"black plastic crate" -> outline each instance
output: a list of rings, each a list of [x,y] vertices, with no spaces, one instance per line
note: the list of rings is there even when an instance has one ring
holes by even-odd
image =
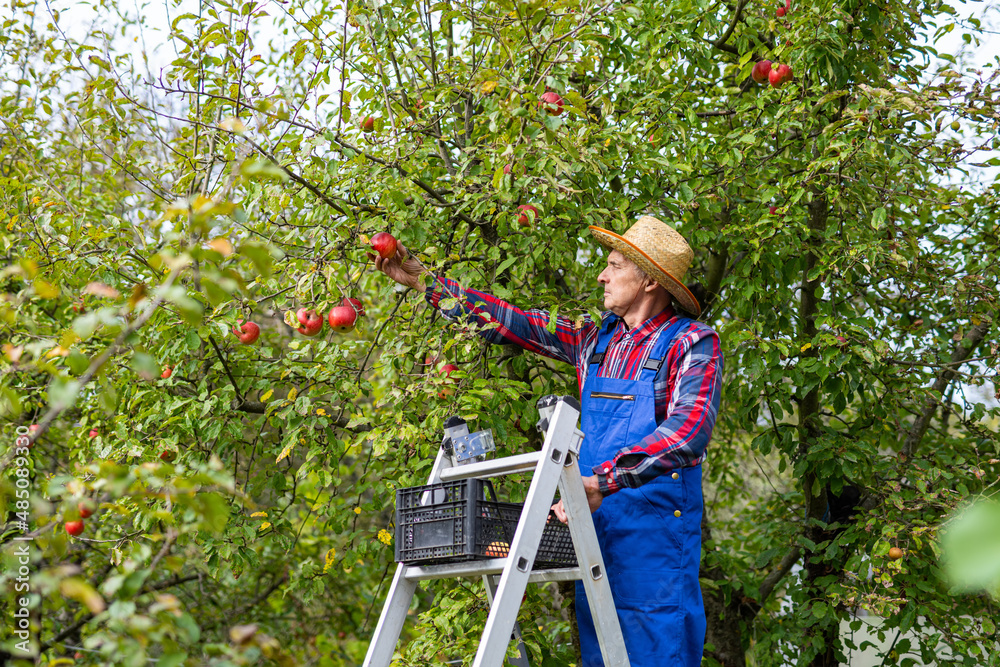
[[[494,502],[485,498],[483,480],[469,479],[401,489],[397,490],[395,552],[395,561],[416,564],[452,562],[506,556],[522,511],[522,505],[517,503]],[[550,513],[532,569],[577,566],[576,557],[568,527],[560,522]]]

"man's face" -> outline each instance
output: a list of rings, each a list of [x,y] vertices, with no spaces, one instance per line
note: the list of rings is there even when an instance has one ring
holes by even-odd
[[[647,281],[645,277],[639,269],[618,250],[613,250],[608,257],[606,267],[598,277],[598,282],[604,286],[604,308],[611,311],[619,316],[623,316],[632,304],[640,295]]]

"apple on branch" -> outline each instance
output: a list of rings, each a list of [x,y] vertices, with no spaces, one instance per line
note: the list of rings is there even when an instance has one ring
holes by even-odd
[[[783,64],[779,64],[776,68],[771,70],[768,76],[769,83],[774,88],[778,89],[793,78],[793,74],[789,65]]]
[[[751,73],[751,77],[756,83],[763,84],[768,83],[768,77],[772,67],[772,62],[769,60],[759,60],[754,66]]]
[[[451,378],[451,374],[455,371],[459,370],[457,366],[449,362],[442,365],[438,371],[438,375],[444,377],[446,383],[450,384],[456,382]],[[438,393],[439,398],[443,398],[454,394],[454,388],[446,387]]]
[[[519,225],[523,227],[527,227],[531,226],[532,222],[538,219],[539,215],[538,209],[532,205],[527,204],[519,206],[517,210],[519,215],[518,220]]]
[[[91,439],[95,438],[99,436],[99,431],[96,429],[91,429],[88,434]]]
[[[78,512],[81,518],[85,519],[90,517],[96,509],[95,503],[89,499],[85,499],[77,503]]]
[[[340,333],[346,333],[354,329],[358,316],[358,312],[351,304],[341,304],[331,309],[328,315],[328,322],[331,328]]]
[[[360,126],[361,130],[366,133],[370,133],[374,131],[375,127],[375,118],[371,116],[367,116],[361,121]]]
[[[341,305],[351,306],[357,312],[358,316],[362,316],[366,315],[364,307],[362,303],[359,299],[352,297],[346,297],[342,299]]]
[[[67,533],[73,536],[78,536],[83,533],[85,525],[83,520],[79,520],[75,521],[71,521],[65,522],[64,527]]]
[[[172,375],[172,368],[168,365],[164,367],[164,369],[161,374],[161,378],[166,379],[170,378]]]
[[[563,110],[563,98],[558,94],[552,91],[548,91],[543,94],[540,99],[540,103],[548,115],[558,116],[562,114]]]
[[[321,331],[323,324],[323,318],[312,309],[300,308],[296,314],[297,319],[301,326],[297,330],[300,334],[310,337],[316,336]]]
[[[252,344],[258,340],[260,333],[260,329],[258,325],[252,322],[243,322],[243,320],[237,320],[237,324],[233,327],[232,331],[243,345],[248,345]]]

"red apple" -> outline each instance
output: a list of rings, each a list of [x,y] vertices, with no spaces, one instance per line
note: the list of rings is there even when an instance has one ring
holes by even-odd
[[[776,14],[778,18],[784,17],[786,14],[786,9],[783,7],[781,7],[777,10]]]
[[[351,297],[346,297],[342,300],[341,305],[350,306],[356,311],[358,316],[364,316],[366,313],[364,307],[362,303],[359,299]]]
[[[159,458],[166,463],[170,463],[174,461],[176,457],[176,452],[170,449],[166,449],[160,453]]]
[[[331,328],[341,333],[345,333],[351,331],[355,326],[358,314],[354,307],[349,304],[347,305],[340,305],[331,309],[328,315],[328,322]]]
[[[82,652],[78,651],[74,653],[74,659],[77,660],[81,659],[84,657]]]
[[[85,302],[83,297],[79,297],[72,305],[72,310],[78,313],[82,313],[86,312]]]
[[[457,366],[450,363],[442,365],[439,371],[439,375],[443,375],[448,382],[455,382],[449,379],[453,371],[459,370]],[[450,388],[446,388],[439,392],[438,396],[441,398],[454,394],[454,389]]]
[[[768,76],[772,68],[772,64],[770,60],[761,60],[756,63],[753,68],[751,74],[752,79],[757,83],[764,84],[768,82]]]
[[[172,375],[172,369],[170,366],[166,366],[162,372],[161,374],[161,378],[166,379],[171,377]]]
[[[539,213],[536,207],[529,204],[519,206],[517,210],[519,214],[518,223],[523,227],[529,227],[531,223],[539,218]]]
[[[89,436],[91,439],[95,438],[99,436],[99,433],[97,429],[91,429],[89,432]]]
[[[70,521],[66,522],[64,526],[67,533],[73,536],[79,536],[84,530],[84,524],[83,520],[79,520],[75,521]]]
[[[371,116],[366,116],[359,125],[362,131],[366,133],[370,133],[374,131],[375,125],[375,119]]]
[[[548,114],[558,116],[563,112],[563,97],[552,91],[548,91],[543,94],[540,99],[540,103]]]
[[[301,308],[297,311],[296,316],[301,326],[297,330],[300,334],[310,337],[317,335],[321,331],[323,324],[323,318],[311,309]]]
[[[237,325],[233,327],[232,331],[238,338],[242,344],[248,345],[252,344],[258,340],[260,332],[259,326],[252,322],[243,322],[243,320],[237,320]]]
[[[80,517],[84,519],[90,517],[94,512],[96,508],[94,502],[86,498],[78,503],[77,507]]]
[[[379,232],[370,239],[369,243],[374,250],[384,259],[392,258],[396,254],[397,246],[397,240],[390,234],[386,232]]]
[[[776,69],[772,69],[768,76],[768,79],[771,86],[775,88],[780,88],[794,77],[790,66],[781,63]]]

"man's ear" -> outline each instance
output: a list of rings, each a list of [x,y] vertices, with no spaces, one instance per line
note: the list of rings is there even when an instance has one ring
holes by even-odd
[[[643,288],[646,293],[650,293],[655,292],[656,288],[661,287],[656,281],[651,278],[647,277],[646,279],[646,283]]]

